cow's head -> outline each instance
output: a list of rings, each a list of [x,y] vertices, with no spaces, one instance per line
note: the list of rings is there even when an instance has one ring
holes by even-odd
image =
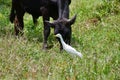
[[[50,26],[54,27],[54,34],[56,34],[60,33],[62,36],[64,40],[67,44],[70,44],[71,34],[71,25],[75,22],[76,18],[76,14],[72,19],[61,18],[61,19],[56,20],[53,22],[46,21],[46,23]],[[61,47],[62,49],[62,46]]]

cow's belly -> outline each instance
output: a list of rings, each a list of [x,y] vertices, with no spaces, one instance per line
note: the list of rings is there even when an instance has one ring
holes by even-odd
[[[34,8],[28,7],[30,8],[24,8],[24,11],[30,14],[35,15],[41,16],[42,15],[40,9]]]
[[[40,0],[23,0],[21,3],[22,10],[23,8],[25,12],[36,15],[41,15],[40,7],[43,5],[40,3]]]

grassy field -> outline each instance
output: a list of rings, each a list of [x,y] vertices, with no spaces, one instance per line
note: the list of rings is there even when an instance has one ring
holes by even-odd
[[[53,29],[51,30],[51,34],[49,37],[49,45],[53,45],[53,46],[50,50],[44,51],[42,50],[43,34],[43,25],[41,16],[39,19],[39,24],[35,27],[33,27],[32,17],[28,14],[25,14],[24,19],[25,26],[24,30],[24,34],[21,38],[16,38],[14,35],[14,25],[10,23],[9,18],[11,4],[11,0],[1,0],[0,3],[0,80],[120,80],[120,5],[120,1],[118,0],[109,0],[111,1],[103,0],[72,0],[72,2],[70,6],[70,17],[72,17],[76,12],[78,15],[75,23],[72,27],[72,44],[70,44],[83,54],[83,58],[81,60],[79,57],[70,55],[64,51],[60,52],[59,49],[59,44],[58,42],[53,35]]]

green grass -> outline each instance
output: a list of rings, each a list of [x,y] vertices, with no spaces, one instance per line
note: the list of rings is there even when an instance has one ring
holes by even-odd
[[[59,44],[58,42],[53,35],[53,29],[51,30],[51,34],[48,41],[49,45],[55,45],[50,49],[46,51],[42,50],[43,34],[43,27],[42,18],[39,18],[39,23],[34,29],[33,25],[32,18],[28,13],[24,17],[24,24],[25,22],[24,34],[22,37],[18,38],[17,39],[14,35],[14,25],[10,23],[9,19],[10,7],[11,7],[10,0],[6,0],[6,1],[1,0],[0,3],[0,80],[120,80],[120,23],[120,11],[119,13],[120,7],[119,8],[120,3],[119,0],[112,0],[108,3],[107,4],[105,0],[72,0],[72,2],[70,6],[70,17],[71,17],[76,13],[77,13],[77,17],[76,21],[74,25],[72,25],[72,44],[70,44],[83,54],[83,58],[81,60],[79,57],[75,56],[75,57],[70,55],[64,51],[60,52],[59,49]],[[95,20],[96,22],[93,21]]]

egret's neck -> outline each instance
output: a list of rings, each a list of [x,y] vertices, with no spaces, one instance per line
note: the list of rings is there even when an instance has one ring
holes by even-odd
[[[63,48],[66,44],[63,39],[61,35],[60,40],[61,41]]]

